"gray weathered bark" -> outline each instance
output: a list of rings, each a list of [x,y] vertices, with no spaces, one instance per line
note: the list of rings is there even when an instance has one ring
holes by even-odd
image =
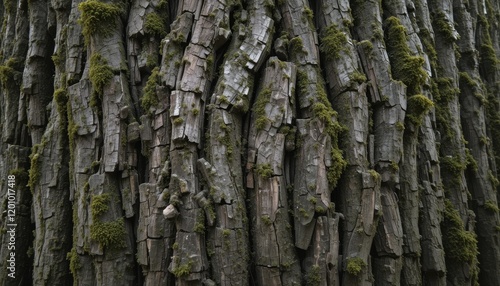
[[[499,83],[500,25],[497,15],[500,1],[304,0],[141,0],[127,1],[75,0],[4,0],[0,6],[0,110],[2,137],[0,144],[0,208],[1,216],[0,285],[478,285],[500,285],[500,215],[498,191],[498,167],[500,163],[500,106]],[[16,278],[8,277],[10,231],[7,213],[16,190]]]

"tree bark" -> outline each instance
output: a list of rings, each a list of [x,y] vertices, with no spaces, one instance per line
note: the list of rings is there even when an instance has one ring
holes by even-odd
[[[0,6],[0,125],[1,222],[0,285],[478,285],[500,285],[500,216],[499,199],[500,131],[499,63],[500,45],[499,1],[305,0],[229,0],[225,1],[163,0],[105,1],[97,0],[4,0]],[[15,278],[11,274],[9,257],[15,254]],[[15,230],[15,251],[8,248]],[[15,227],[10,217],[15,209]]]

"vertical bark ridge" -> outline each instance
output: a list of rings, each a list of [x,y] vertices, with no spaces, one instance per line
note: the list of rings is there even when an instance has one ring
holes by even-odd
[[[390,16],[386,21],[388,22],[386,42],[391,64],[393,78],[402,81],[406,86],[407,105],[404,126],[396,122],[396,128],[404,130],[400,173],[398,197],[403,230],[403,266],[401,276],[401,285],[418,285],[422,284],[420,271],[421,267],[419,258],[421,254],[420,233],[418,222],[419,214],[419,192],[416,160],[419,128],[425,115],[433,106],[433,102],[428,98],[432,96],[428,90],[422,87],[429,84],[430,62],[423,57],[423,51],[420,39],[415,31],[414,25],[416,21],[412,13],[414,8],[395,1],[383,1],[384,11]]]
[[[275,285],[301,285],[300,268],[292,238],[291,225],[289,219],[288,192],[285,179],[286,171],[284,167],[286,147],[293,143],[294,130],[290,128],[294,115],[293,96],[292,92],[295,88],[296,70],[293,64],[281,61],[276,58],[270,58],[262,77],[253,108],[254,112],[250,124],[249,138],[248,142],[249,152],[248,166],[249,174],[246,186],[254,191],[251,195],[253,201],[252,224],[256,262],[256,282],[260,285],[266,284]]]
[[[0,265],[4,271],[0,272],[0,284],[7,285],[18,285],[22,283],[31,283],[33,264],[33,255],[28,253],[32,249],[34,239],[33,234],[34,226],[31,221],[32,211],[31,213],[32,196],[27,187],[30,164],[29,153],[30,155],[31,137],[27,126],[26,113],[22,106],[26,106],[26,98],[20,96],[20,90],[26,55],[28,47],[28,37],[29,23],[27,6],[20,7],[18,1],[12,1],[8,3],[3,3],[0,12],[2,16],[2,29],[0,33],[0,125],[1,134],[0,149],[1,158],[0,163],[0,203],[0,212],[3,214],[0,219],[1,226],[5,231],[0,232],[0,240],[3,246],[0,252]],[[11,264],[6,260],[10,258],[11,249],[7,247],[11,241],[10,236],[6,231],[12,229],[7,227],[8,220],[7,216],[9,204],[9,188],[16,192],[15,210],[16,214],[16,254],[16,265],[26,263],[27,267],[22,269],[16,268],[15,278],[9,278],[7,268]],[[8,175],[15,175],[15,185],[12,189],[8,184]],[[20,109],[24,116],[17,113]],[[12,41],[15,37],[18,41]]]
[[[439,142],[439,136],[436,136],[436,108],[431,108],[429,113],[423,115],[418,134],[417,158],[418,184],[418,190],[421,203],[419,214],[419,227],[421,238],[420,242],[422,254],[420,261],[422,273],[422,281],[423,285],[446,285],[446,274],[445,255],[443,247],[442,236],[440,225],[443,219],[441,214],[444,209],[444,195],[440,173],[439,158],[437,146]],[[411,14],[414,10],[416,25],[419,37],[423,47],[425,62],[431,64],[426,69],[430,68],[430,73],[433,77],[437,71],[436,66],[436,59],[437,55],[434,46],[434,32],[431,21],[429,7],[428,3],[421,1],[415,1],[415,10],[408,9]],[[435,99],[431,92],[431,100]]]
[[[347,130],[341,144],[347,162],[347,166],[339,185],[341,199],[339,203],[340,210],[346,220],[344,228],[344,262],[347,266],[344,273],[343,284],[356,285],[362,283],[369,283],[373,277],[368,265],[371,259],[370,254],[371,247],[381,211],[380,198],[380,175],[370,167],[368,150],[369,124],[369,110],[367,92],[367,79],[361,67],[357,48],[349,30],[353,24],[353,19],[348,10],[349,6],[348,1],[320,1],[318,5],[317,14],[320,30],[321,48],[326,81],[331,95],[334,109],[338,112],[340,122]],[[359,271],[353,266],[357,263],[362,266]],[[368,51],[363,50],[362,56],[367,56]],[[361,43],[359,49],[366,49]]]
[[[491,245],[499,244],[500,236],[494,226],[500,225],[500,221],[496,188],[496,170],[495,162],[491,158],[493,151],[486,127],[487,120],[486,105],[489,98],[487,89],[482,82],[478,66],[492,74],[484,77],[490,87],[496,86],[489,80],[498,78],[498,69],[494,63],[498,61],[493,51],[493,43],[490,34],[490,21],[497,21],[490,14],[494,13],[491,2],[484,1],[485,9],[472,9],[471,14],[466,10],[464,4],[454,2],[455,20],[458,24],[457,29],[461,37],[457,42],[461,56],[458,63],[459,73],[461,116],[461,120],[464,137],[470,147],[471,163],[466,172],[467,184],[471,194],[469,201],[470,207],[476,215],[476,231],[478,238],[479,262],[482,266],[479,276],[479,283],[484,284],[498,285],[500,279],[498,271],[500,260],[500,253],[495,248],[491,249]],[[473,29],[472,17],[477,19],[476,30]],[[476,48],[479,52],[479,56],[474,52]]]
[[[464,171],[468,163],[465,144],[460,123],[460,108],[458,100],[458,73],[454,42],[459,38],[453,23],[453,9],[451,1],[445,1],[441,3],[433,2],[429,3],[433,28],[435,33],[436,69],[433,80],[433,93],[436,104],[437,126],[440,133],[440,164],[445,196],[444,219],[442,223],[443,241],[448,272],[447,277],[447,283],[453,285],[473,283],[477,278],[477,241],[473,232],[474,213],[468,210],[467,196],[468,190],[465,180]],[[464,241],[460,243],[460,250],[457,243],[457,236],[463,237]]]
[[[371,83],[370,94],[373,108],[374,162],[375,169],[381,176],[381,201],[383,214],[381,217],[374,243],[376,254],[373,265],[375,280],[382,285],[399,285],[400,276],[402,248],[402,226],[395,192],[399,189],[399,169],[402,152],[403,136],[403,129],[397,126],[404,121],[406,106],[405,88],[402,83],[391,78],[389,58],[384,46],[384,38],[382,23],[382,10],[378,3],[367,2],[353,6],[354,25],[359,41],[370,41],[365,42],[368,48],[367,55],[363,61],[363,65]],[[385,32],[390,33],[390,23]],[[386,35],[392,40],[394,36]]]
[[[338,218],[334,211],[335,206],[331,200],[331,194],[346,164],[341,151],[337,144],[338,134],[343,130],[337,120],[337,114],[332,108],[325,89],[325,81],[320,71],[319,44],[313,20],[313,13],[307,1],[298,0],[278,3],[282,18],[282,31],[283,37],[289,40],[288,44],[290,61],[297,66],[297,85],[296,93],[298,110],[296,119],[298,144],[295,152],[297,163],[294,167],[293,203],[295,238],[295,246],[299,249],[306,250],[305,257],[302,262],[302,267],[307,283],[323,285],[337,281],[337,270],[334,251],[338,248],[338,239],[336,229],[338,225]],[[297,20],[301,21],[301,25],[294,24]]]

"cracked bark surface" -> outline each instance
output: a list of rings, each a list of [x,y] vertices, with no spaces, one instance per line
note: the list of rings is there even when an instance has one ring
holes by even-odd
[[[478,285],[500,285],[500,217],[498,201],[498,168],[500,161],[500,98],[498,85],[500,44],[499,1],[305,0],[139,0],[127,1],[75,0],[3,0],[0,6],[0,115],[1,119],[0,164],[0,206],[2,229],[7,229],[8,175],[16,176],[16,278],[7,277],[8,248],[0,248],[0,285]],[[2,246],[9,242],[9,234],[1,231]]]

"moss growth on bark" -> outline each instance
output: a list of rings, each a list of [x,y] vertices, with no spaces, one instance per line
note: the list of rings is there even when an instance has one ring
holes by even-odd
[[[313,264],[306,275],[306,285],[310,286],[314,286],[321,285],[321,279],[320,266],[316,264],[314,266]]]
[[[191,271],[193,265],[193,261],[192,260],[188,260],[186,263],[179,265],[176,264],[176,267],[173,268],[172,271],[171,271],[174,276],[178,278],[184,276],[185,276],[192,272]]]
[[[256,165],[255,170],[256,173],[260,176],[265,179],[269,178],[273,175],[273,171],[271,165],[269,164],[258,164],[260,165]]]
[[[21,79],[23,67],[23,62],[18,58],[12,57],[7,60],[3,65],[0,65],[0,83],[1,81],[3,87],[5,88],[20,81]]]
[[[70,268],[70,272],[74,275],[72,276],[76,277],[77,272],[81,267],[78,254],[75,247],[73,247],[70,252],[67,253],[67,260],[69,260]],[[76,280],[73,282],[77,282]]]
[[[32,148],[32,152],[30,155],[30,163],[29,176],[28,185],[32,193],[34,193],[35,187],[38,183],[41,177],[41,169],[40,152],[43,152],[43,149],[46,143],[46,141],[42,141],[42,143],[34,145]]]
[[[408,98],[407,107],[407,119],[411,122],[416,126],[420,126],[422,122],[424,115],[435,105],[430,99],[425,96],[420,94],[416,94]]]
[[[269,87],[265,87],[267,88],[262,89],[260,93],[258,94],[257,99],[254,105],[253,110],[255,114],[256,118],[255,120],[255,124],[257,131],[260,131],[264,129],[270,122],[271,121],[266,115],[265,109],[267,104],[270,102],[271,93],[271,89]]]
[[[91,213],[93,218],[97,218],[99,216],[103,214],[109,209],[110,195],[111,194],[105,193],[104,194],[96,195],[92,196],[91,203]]]
[[[445,256],[449,258],[464,262],[472,263],[476,258],[478,254],[477,241],[476,236],[473,232],[465,230],[464,226],[459,213],[448,199],[445,199],[445,206],[444,219],[442,223],[443,239],[443,245],[445,249]]]
[[[146,33],[153,35],[160,36],[158,37],[163,37],[167,34],[167,30],[164,22],[160,15],[155,12],[154,12],[147,15],[146,18],[144,25],[144,30],[145,28]]]
[[[145,112],[147,112],[150,116],[152,113],[152,109],[157,106],[159,102],[158,99],[156,92],[156,88],[157,86],[160,82],[159,72],[159,68],[155,67],[152,71],[152,72],[148,79],[145,87],[143,90],[143,95],[140,100],[141,102],[141,106]]]
[[[87,43],[88,43],[92,35],[100,35],[104,36],[109,35],[110,31],[112,31],[116,20],[118,16],[122,13],[123,9],[119,6],[115,4],[109,4],[95,0],[88,0],[79,4],[78,7],[81,12],[81,16],[79,20],[80,23],[83,27],[83,33],[85,37]]]
[[[338,29],[336,25],[332,24],[326,28],[323,37],[321,38],[322,42],[320,46],[320,49],[324,54],[327,60],[332,60],[340,58],[340,52],[347,49],[345,47],[347,43],[347,38],[345,33]]]
[[[98,53],[94,53],[91,57],[90,62],[89,78],[91,82],[94,89],[94,93],[100,97],[102,95],[104,87],[113,77],[113,71],[108,64],[107,60]]]
[[[484,205],[484,208],[490,212],[495,213],[496,213],[500,212],[500,210],[496,202],[495,202],[491,200],[487,200]]]
[[[125,247],[125,237],[126,233],[125,226],[123,217],[113,221],[107,222],[102,222],[98,220],[94,220],[90,228],[90,238],[100,243],[103,247],[116,248],[120,248]]]
[[[402,81],[407,87],[407,92],[410,96],[421,92],[421,86],[424,84],[428,77],[427,72],[423,69],[424,59],[422,56],[412,56],[407,42],[408,42],[406,31],[404,27],[396,17],[389,17],[386,21],[387,25],[386,42],[388,53],[391,63],[392,75],[394,79]]]
[[[326,132],[330,136],[332,148],[331,149],[332,165],[328,167],[327,176],[328,181],[331,188],[335,187],[347,163],[343,157],[342,152],[338,147],[338,140],[339,134],[345,129],[337,122],[337,112],[333,109],[331,104],[328,99],[325,89],[322,81],[315,84],[317,94],[316,95],[316,101],[312,104],[312,108],[313,117],[319,119],[324,124]],[[297,85],[299,96],[309,93],[308,88],[312,86],[310,83],[312,82],[304,71],[298,70],[297,75]],[[296,145],[301,146],[300,137]]]
[[[58,113],[61,119],[62,120],[66,121],[67,119],[67,111],[68,99],[68,95],[65,89],[61,88],[60,88],[54,91],[54,99],[56,103]]]
[[[346,269],[348,273],[354,276],[358,276],[361,272],[363,268],[364,267],[368,265],[360,258],[358,257],[347,258],[347,265]]]
[[[433,26],[437,33],[438,33],[445,39],[450,42],[452,42],[456,40],[455,38],[454,31],[453,23],[452,23],[447,19],[445,14],[442,12],[438,12],[433,18]]]

